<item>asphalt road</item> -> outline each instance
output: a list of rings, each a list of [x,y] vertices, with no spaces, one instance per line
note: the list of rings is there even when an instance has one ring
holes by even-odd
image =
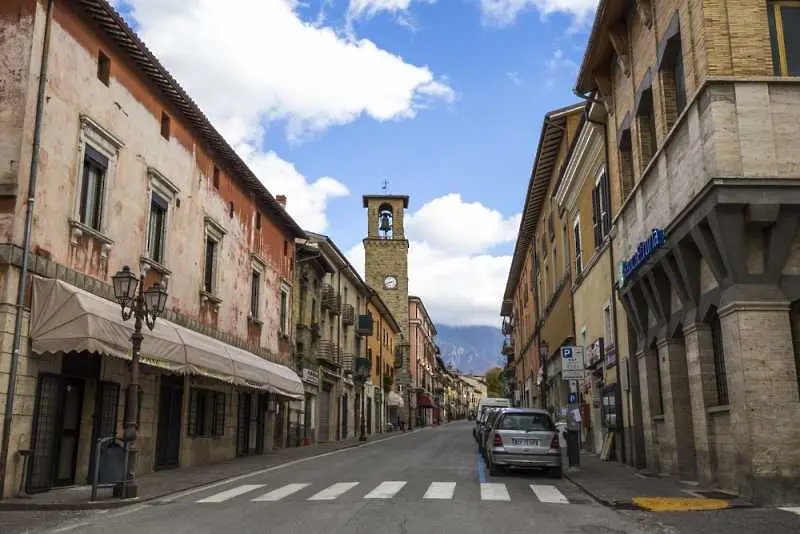
[[[752,511],[733,510],[715,515],[693,513],[680,516],[639,512],[620,513],[600,505],[566,479],[555,479],[536,473],[513,473],[489,478],[477,454],[469,423],[457,423],[397,436],[387,440],[251,474],[147,503],[119,510],[85,513],[65,520],[57,526],[48,525],[48,532],[196,534],[211,533],[314,533],[447,534],[541,532],[550,534],[695,533],[730,522],[729,532],[744,518],[753,522],[748,534],[756,534],[764,521],[764,533],[799,532],[800,516],[774,510]],[[703,527],[703,517],[710,523]]]

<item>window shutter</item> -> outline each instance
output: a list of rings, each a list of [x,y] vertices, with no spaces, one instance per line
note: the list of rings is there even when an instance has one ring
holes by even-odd
[[[608,174],[604,172],[601,179],[602,195],[601,199],[603,207],[603,238],[610,233],[610,194],[608,178]]]
[[[602,241],[602,224],[600,212],[600,207],[599,190],[596,186],[592,191],[592,216],[594,240],[595,249],[599,247]]]

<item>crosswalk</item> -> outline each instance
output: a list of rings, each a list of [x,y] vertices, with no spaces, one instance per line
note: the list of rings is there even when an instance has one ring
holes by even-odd
[[[369,500],[391,500],[405,491],[405,497],[414,499],[414,488],[409,489],[406,481],[384,481],[373,487],[364,487],[358,482],[337,482],[323,487],[313,488],[311,483],[291,483],[270,488],[265,484],[245,484],[234,487],[204,497],[194,502],[205,504],[215,504],[224,503],[241,497],[255,503],[277,502],[290,497],[298,498],[307,501],[333,501],[346,496],[354,496]],[[478,494],[481,501],[494,501],[505,502],[513,500],[506,483],[480,483],[476,493],[473,484],[464,484],[468,488],[460,490],[462,495]],[[535,499],[542,503],[557,504],[571,504],[566,496],[554,485],[540,484],[530,484],[525,490],[526,497]],[[457,493],[457,482],[434,481],[428,484],[420,499],[424,501],[442,501],[453,500]]]

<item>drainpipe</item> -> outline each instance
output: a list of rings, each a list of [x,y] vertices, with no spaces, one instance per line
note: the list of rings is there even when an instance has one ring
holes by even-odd
[[[0,500],[3,498],[14,401],[17,372],[22,333],[22,328],[28,272],[32,227],[39,162],[39,156],[49,53],[52,18],[54,7],[54,0],[48,0],[46,11],[45,25],[42,54],[40,67],[30,168],[26,214],[23,243],[23,255],[16,304],[16,312],[15,327],[13,338],[7,397],[5,409],[2,442],[0,446]]]
[[[343,434],[342,429],[342,416],[344,409],[341,403],[341,399],[345,397],[342,393],[337,404],[339,405],[337,411],[337,435],[340,439],[344,439],[347,429],[345,428]],[[337,319],[337,331],[336,335],[337,345],[337,357],[339,357],[340,364],[341,366],[341,326],[342,328],[341,318],[342,310],[340,305],[339,313],[336,315]],[[336,292],[338,302],[341,297],[341,277],[342,267],[337,268],[337,287]],[[339,386],[343,388],[343,375]]]
[[[617,343],[619,343],[619,334],[617,310],[617,288],[615,282],[615,264],[613,247],[614,241],[614,232],[609,230],[609,260],[610,274],[611,306],[615,346],[617,362],[617,388],[620,387],[620,353]],[[610,151],[607,133],[605,129],[608,124],[593,120],[589,118],[588,109],[584,111],[587,122],[600,126],[603,130],[603,138],[605,154],[605,172],[610,181],[609,160],[610,162]],[[588,94],[588,96],[575,91],[575,95],[602,106],[604,104],[594,98],[594,92]],[[624,425],[621,433],[622,461],[627,463],[624,430]]]

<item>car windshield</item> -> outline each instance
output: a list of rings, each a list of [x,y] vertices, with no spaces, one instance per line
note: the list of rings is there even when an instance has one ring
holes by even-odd
[[[533,413],[531,414],[506,414],[500,423],[499,428],[501,430],[534,431],[554,431],[555,427],[550,417],[545,414],[539,414]]]

